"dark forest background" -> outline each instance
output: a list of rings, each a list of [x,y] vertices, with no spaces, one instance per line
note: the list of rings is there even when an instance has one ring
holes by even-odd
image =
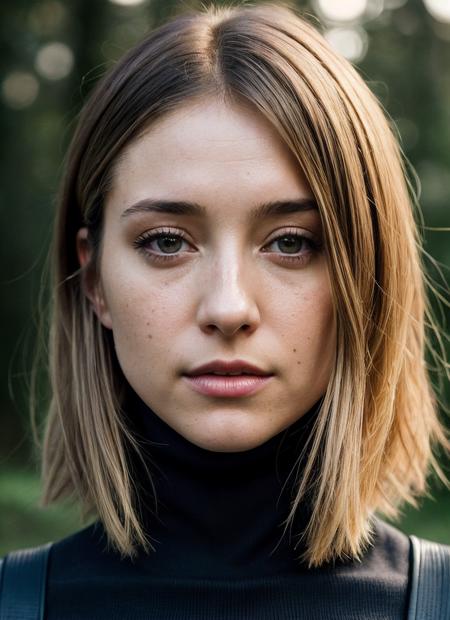
[[[38,507],[39,480],[28,415],[28,387],[36,339],[37,310],[54,209],[54,199],[64,156],[79,109],[98,77],[144,34],[180,10],[208,5],[209,1],[146,0],[2,0],[0,11],[0,128],[1,150],[0,185],[1,251],[0,270],[1,301],[0,402],[0,555],[12,549],[54,540],[81,527],[76,510],[67,504],[45,510]],[[425,249],[430,256],[425,266],[437,284],[437,290],[448,299],[448,268],[450,264],[450,230],[449,200],[450,196],[450,4],[449,0],[314,0],[308,1],[291,2],[302,9],[340,52],[353,62],[395,123],[405,155],[417,173],[424,224]],[[395,524],[404,531],[450,544],[450,492],[432,480],[432,497],[424,499],[417,510],[405,509],[403,519]],[[448,308],[433,304],[445,334],[449,316]],[[448,378],[441,373],[442,399],[448,406],[450,389]],[[449,463],[441,457],[442,465],[449,471]]]

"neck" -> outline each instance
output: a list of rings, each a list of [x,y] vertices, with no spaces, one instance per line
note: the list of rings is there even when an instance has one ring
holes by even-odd
[[[157,560],[141,555],[139,562],[146,564],[148,569],[157,566],[170,574],[178,574],[182,565],[184,576],[201,577],[214,575],[225,578],[244,576],[250,570],[252,575],[270,575],[283,571],[298,570],[301,544],[294,550],[295,542],[282,530],[297,488],[295,474],[300,475],[308,451],[298,463],[298,458],[311,431],[320,401],[289,427],[256,448],[240,452],[213,452],[197,446],[186,439],[162,420],[135,395],[128,408],[137,434],[141,441],[143,455],[152,477],[154,492],[149,478],[138,472],[142,516],[147,532],[156,552]],[[309,511],[307,503],[303,502],[296,511],[294,536],[299,535],[307,523]]]

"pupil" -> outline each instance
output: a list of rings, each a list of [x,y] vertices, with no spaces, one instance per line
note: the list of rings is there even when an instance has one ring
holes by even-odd
[[[302,240],[296,237],[292,236],[285,236],[279,240],[280,247],[283,251],[287,251],[289,253],[294,253],[299,252],[300,248],[295,249],[295,245],[298,244],[302,245]],[[287,246],[287,250],[283,250],[282,245],[284,242]],[[294,251],[292,251],[293,246],[294,247]]]
[[[160,249],[164,251],[165,250],[172,250],[172,252],[176,252],[179,248],[173,248],[173,244],[171,247],[171,243],[179,243],[181,240],[175,237],[165,236],[158,239],[158,244]],[[170,240],[169,243],[166,243],[166,240]]]

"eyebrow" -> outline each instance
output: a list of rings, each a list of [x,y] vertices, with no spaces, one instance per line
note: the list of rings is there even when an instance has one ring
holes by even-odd
[[[125,218],[137,214],[155,212],[182,216],[197,217],[206,217],[207,213],[207,208],[195,202],[164,200],[143,199],[129,207],[121,214],[121,218]],[[249,222],[255,222],[260,219],[285,215],[313,210],[318,210],[317,201],[313,198],[299,198],[301,199],[266,202],[252,208],[248,215]]]

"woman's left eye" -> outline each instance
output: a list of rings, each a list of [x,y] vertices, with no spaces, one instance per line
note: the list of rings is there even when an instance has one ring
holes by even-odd
[[[157,231],[147,231],[137,237],[133,244],[138,250],[144,252],[146,258],[152,261],[170,261],[178,259],[182,253],[180,246],[183,242],[188,243],[182,231],[174,232],[168,229]],[[272,246],[276,244],[282,253],[274,252],[269,252],[277,255],[277,259],[283,262],[288,262],[300,264],[304,264],[310,261],[313,254],[319,250],[319,244],[311,238],[296,231],[287,231],[271,240],[264,248]],[[157,253],[159,249],[162,254]]]
[[[287,232],[282,235],[275,238],[265,247],[269,247],[275,244],[277,244],[284,254],[280,255],[279,258],[283,261],[305,264],[311,260],[313,254],[319,250],[319,244],[311,238],[296,232]]]

